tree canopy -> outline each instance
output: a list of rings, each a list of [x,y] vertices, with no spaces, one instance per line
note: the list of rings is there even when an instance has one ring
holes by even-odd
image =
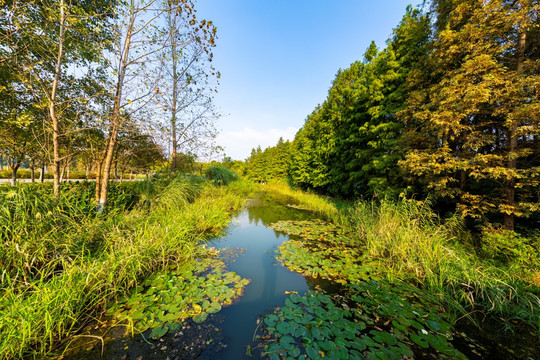
[[[309,115],[288,149],[288,177],[293,185],[345,198],[371,197],[383,194],[432,198],[456,210],[465,217],[500,222],[508,229],[514,229],[516,218],[539,217],[540,135],[540,25],[538,1],[496,1],[435,0],[421,9],[409,8],[381,51],[373,42],[365,52],[363,59],[338,72],[329,90],[327,98]],[[254,149],[248,163],[247,174],[257,180],[267,179],[275,165],[267,160],[277,157],[277,146],[266,150]]]

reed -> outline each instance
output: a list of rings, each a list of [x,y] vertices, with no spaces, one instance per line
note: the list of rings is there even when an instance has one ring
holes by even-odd
[[[404,200],[398,201],[383,200],[377,203],[362,201],[358,202],[347,211],[348,223],[357,234],[360,244],[365,247],[365,258],[377,260],[389,278],[409,279],[436,295],[445,302],[456,317],[467,316],[476,312],[487,312],[503,317],[509,321],[515,319],[520,320],[534,327],[538,326],[540,315],[540,300],[537,295],[539,289],[530,286],[513,273],[509,273],[478,256],[461,245],[459,237],[465,234],[460,224],[460,219],[455,217],[443,222],[435,215],[426,202]]]
[[[13,203],[1,205],[6,218],[13,219],[17,216],[30,225],[26,234],[17,234],[22,225],[13,224],[2,229],[2,240],[8,241],[8,246],[2,248],[0,256],[2,263],[0,306],[0,359],[39,357],[55,349],[65,339],[74,334],[85,320],[97,315],[108,303],[136,286],[149,274],[190,259],[197,253],[197,244],[220,231],[229,223],[232,212],[238,210],[243,205],[243,196],[224,188],[214,186],[199,178],[181,176],[171,181],[152,184],[138,183],[117,191],[117,195],[123,198],[124,204],[129,203],[133,210],[126,212],[118,199],[115,208],[105,216],[98,216],[89,205],[78,204],[80,192],[74,190],[72,196],[53,204],[46,200],[43,205],[37,198],[46,196],[46,189],[20,188],[13,194],[1,193]],[[36,224],[26,218],[48,211],[46,224]],[[39,248],[40,234],[46,240],[40,241],[46,248]],[[12,255],[17,255],[15,261],[8,258]],[[132,203],[135,197],[139,199],[136,205]]]

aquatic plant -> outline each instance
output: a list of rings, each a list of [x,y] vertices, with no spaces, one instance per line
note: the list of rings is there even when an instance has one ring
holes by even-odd
[[[311,220],[307,221],[280,221],[270,225],[272,229],[292,236],[292,238],[282,244],[277,255],[277,259],[290,269],[306,276],[324,278],[342,284],[352,283],[359,280],[376,279],[380,278],[380,272],[375,269],[376,264],[362,257],[365,249],[356,238],[354,234],[344,228],[322,220]]]
[[[437,358],[462,359],[466,358],[448,342],[452,337],[452,326],[436,315],[410,303],[411,295],[408,299],[403,294],[402,289],[395,290],[394,284],[366,282],[351,289],[353,303],[340,296],[332,296],[311,291],[302,296],[292,293],[285,301],[285,306],[279,308],[272,314],[266,315],[263,320],[264,355],[272,359],[320,359],[324,358],[337,359],[398,359],[409,358],[428,349]]]
[[[217,258],[206,258],[204,259],[194,260],[182,265],[174,271],[157,274],[148,278],[141,284],[142,289],[137,289],[128,296],[118,301],[108,309],[108,314],[115,317],[121,322],[127,320],[137,331],[142,332],[151,329],[150,337],[156,339],[161,337],[168,332],[178,329],[186,318],[192,318],[196,323],[206,320],[207,316],[220,311],[222,306],[231,304],[233,299],[241,295],[245,286],[249,283],[249,279],[244,279],[232,272],[226,272],[224,262]]]

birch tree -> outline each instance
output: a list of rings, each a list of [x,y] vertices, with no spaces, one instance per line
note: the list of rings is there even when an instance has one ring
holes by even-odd
[[[98,174],[96,184],[96,201],[100,212],[106,206],[108,194],[108,185],[119,134],[126,118],[148,118],[152,116],[152,105],[160,102],[163,97],[164,80],[163,54],[168,54],[175,67],[172,71],[175,104],[172,120],[175,124],[177,113],[193,105],[185,102],[179,105],[178,94],[181,90],[180,79],[189,79],[188,70],[192,69],[191,64],[201,60],[201,52],[186,51],[187,47],[199,44],[199,48],[206,52],[208,47],[200,44],[209,44],[213,46],[216,31],[211,22],[197,20],[193,3],[187,0],[162,2],[157,0],[146,1],[140,0],[130,0],[118,13],[119,20],[115,29],[115,47],[111,63],[115,67],[110,71],[114,76],[114,87],[111,93],[112,108],[107,119],[108,125],[107,138],[98,167]],[[146,114],[141,117],[141,111]]]

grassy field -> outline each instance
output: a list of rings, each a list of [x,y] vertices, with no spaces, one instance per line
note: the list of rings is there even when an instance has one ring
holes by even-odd
[[[252,185],[238,182],[228,187],[218,187],[199,177],[180,176],[176,178],[132,183],[113,184],[108,212],[103,215],[95,214],[93,202],[93,186],[87,183],[63,185],[61,200],[52,199],[50,185],[21,185],[16,188],[4,187],[0,189],[0,235],[3,245],[0,249],[1,286],[0,309],[0,358],[38,357],[51,351],[76,331],[83,322],[100,313],[108,303],[137,285],[147,276],[172,264],[180,263],[196,255],[199,249],[196,245],[210,236],[219,233],[229,223],[232,213],[240,208]]]

